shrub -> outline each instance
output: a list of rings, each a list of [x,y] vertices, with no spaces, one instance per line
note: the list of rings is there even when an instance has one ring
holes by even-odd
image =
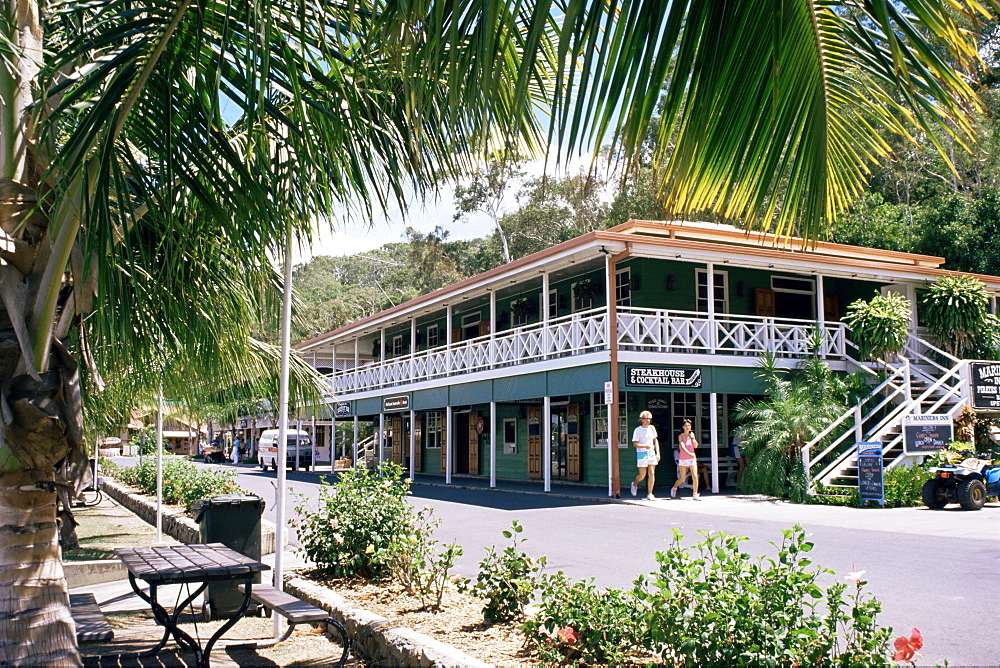
[[[629,656],[635,654],[641,643],[642,620],[645,609],[633,592],[597,588],[592,581],[571,581],[561,572],[542,576],[540,584],[540,600],[535,611],[521,627],[527,642],[537,653],[543,663],[567,661],[580,662],[586,665],[611,665],[624,663]]]
[[[690,551],[680,547],[682,536],[676,529],[669,550],[657,553],[658,572],[638,579],[633,594],[644,603],[644,628],[636,629],[650,651],[668,665],[778,665],[783,666],[832,664],[866,666],[887,664],[890,629],[879,627],[874,619],[882,606],[863,591],[864,582],[854,573],[851,587],[837,582],[824,589],[820,578],[833,572],[814,565],[804,556],[813,548],[800,525],[784,532],[776,559],[762,558],[755,560],[740,549],[741,537],[701,532],[705,539]]]
[[[236,472],[231,470],[212,470],[200,469],[183,458],[172,456],[165,456],[163,460],[163,499],[165,503],[189,506],[200,499],[222,494],[245,493],[238,485]],[[147,494],[156,494],[156,461],[147,459],[132,467],[121,467],[108,462],[110,466],[101,465],[103,472],[125,483],[139,488]]]
[[[522,617],[525,607],[533,597],[542,571],[546,563],[545,557],[534,560],[518,548],[523,539],[519,537],[524,528],[514,519],[510,529],[502,532],[503,537],[512,541],[512,545],[498,553],[494,547],[486,548],[486,556],[479,563],[479,570],[475,583],[464,582],[460,589],[486,601],[483,611],[485,621],[489,623],[513,621]]]
[[[942,277],[930,283],[921,298],[921,313],[931,334],[942,348],[957,357],[961,357],[978,352],[980,356],[990,359],[996,359],[997,330],[1000,323],[989,311],[989,294],[984,283],[975,278],[960,275]]]
[[[897,467],[883,471],[884,497],[884,508],[911,507],[923,505],[921,497],[921,487],[928,478],[927,470],[931,466],[925,463],[908,467]],[[857,488],[829,488],[817,482],[813,495],[807,498],[810,504],[862,507],[873,503],[861,499]]]
[[[844,320],[851,328],[851,339],[858,347],[862,356],[868,359],[880,359],[887,362],[902,349],[906,342],[909,328],[911,312],[909,301],[904,297],[896,293],[885,295],[876,295],[870,301],[858,300],[849,305]]]
[[[298,495],[297,514],[291,521],[302,541],[302,550],[310,560],[339,577],[358,576],[377,580],[389,574],[392,544],[410,531],[412,512],[405,500],[410,482],[403,477],[403,468],[394,464],[384,464],[380,470],[353,469],[342,472],[336,484],[321,483],[318,499]]]
[[[435,517],[432,508],[425,507],[412,516],[409,529],[392,543],[388,552],[388,561],[392,577],[410,593],[417,597],[425,607],[429,606],[434,611],[440,610],[444,591],[449,581],[449,572],[463,552],[462,548],[453,542],[438,550],[438,541],[432,537],[441,520]]]

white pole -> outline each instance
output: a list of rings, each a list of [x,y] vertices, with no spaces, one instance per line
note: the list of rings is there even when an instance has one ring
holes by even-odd
[[[302,426],[301,416],[297,414],[296,419],[297,417],[296,452],[296,470],[299,470],[301,467],[300,450],[299,439],[298,441],[299,432],[301,432]]]
[[[276,538],[273,586],[283,592],[283,553],[285,541],[286,509],[286,479],[289,391],[289,375],[292,268],[292,232],[290,223],[286,235],[283,294],[282,300],[281,349],[280,381],[279,388],[279,418],[277,484],[275,504],[276,512]],[[283,631],[283,619],[278,615],[274,615],[274,637],[278,638]]]
[[[384,463],[383,459],[385,428],[385,413],[380,411],[379,418],[379,430],[377,442],[378,449],[377,458],[378,463],[381,471],[381,467]]]
[[[445,480],[446,484],[451,484],[452,463],[451,450],[451,443],[453,439],[452,426],[453,428],[453,417],[452,406],[449,404],[446,408],[446,413],[445,436],[444,443],[441,444],[441,453],[445,458]]]
[[[161,385],[158,395],[158,404],[156,423],[156,494],[157,504],[156,517],[157,543],[163,542],[162,526],[163,510],[162,512],[163,494],[162,484],[163,480],[162,461],[163,450],[162,446],[163,438],[163,421],[164,401]]]
[[[710,396],[711,461],[712,471],[711,481],[713,493],[718,493],[719,489],[718,434],[718,393],[712,392]]]
[[[497,442],[496,441],[497,428],[496,430],[497,422],[496,421],[497,405],[495,401],[490,401],[490,418],[489,422],[490,436],[490,487],[495,489],[496,485]]]
[[[415,427],[416,423],[415,418],[415,410],[411,408],[410,413],[409,446],[409,478],[414,481],[415,477],[415,460],[416,442]]]
[[[542,463],[543,471],[543,486],[545,492],[551,492],[551,439],[552,435],[551,414],[551,397],[545,396],[543,400],[543,417],[544,427],[542,431],[543,443]]]
[[[359,418],[355,415],[353,418],[353,466],[357,466],[359,455]]]

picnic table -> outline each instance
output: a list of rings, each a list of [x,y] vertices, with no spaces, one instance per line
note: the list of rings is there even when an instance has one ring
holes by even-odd
[[[194,652],[197,666],[209,667],[209,657],[213,646],[243,615],[250,603],[254,577],[269,566],[245,556],[219,543],[168,546],[116,548],[115,553],[128,570],[130,584],[138,596],[149,604],[156,619],[165,629],[163,636],[154,648],[139,655],[152,657],[163,648],[172,634],[178,645]],[[230,580],[243,584],[243,605],[210,637],[203,650],[196,640],[179,628],[178,620],[182,611],[212,582]],[[158,586],[175,584],[200,584],[170,615],[158,598]],[[149,585],[148,593],[139,586],[136,580],[142,580]]]

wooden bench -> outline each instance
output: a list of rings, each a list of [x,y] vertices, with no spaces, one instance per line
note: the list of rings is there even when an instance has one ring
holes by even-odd
[[[97,641],[105,641],[113,639],[114,633],[105,616],[98,606],[95,596],[91,593],[70,594],[71,615],[75,623],[78,642]]]
[[[343,652],[340,660],[337,665],[342,667],[347,659],[352,643],[345,627],[337,620],[330,616],[326,610],[312,605],[272,586],[257,584],[251,588],[251,598],[259,603],[264,607],[286,618],[289,626],[282,636],[276,640],[257,644],[258,647],[272,646],[286,640],[292,633],[296,625],[306,623],[322,623],[335,627],[342,639]],[[245,585],[237,586],[241,592],[245,591]]]

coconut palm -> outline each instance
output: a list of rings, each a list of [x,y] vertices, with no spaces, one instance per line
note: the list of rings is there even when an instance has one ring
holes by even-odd
[[[950,17],[976,15],[972,0],[876,2],[595,0],[536,1],[257,0],[253,3],[181,0],[4,0],[0,5],[0,324],[0,664],[70,664],[78,660],[54,531],[55,488],[79,477],[82,461],[81,381],[90,393],[128,373],[140,387],[185,392],[206,384],[250,388],[267,373],[267,349],[248,334],[275,298],[276,281],[266,257],[282,251],[288,232],[306,238],[315,215],[366,215],[472,167],[476,155],[510,147],[527,154],[539,148],[543,109],[554,109],[548,137],[572,152],[615,131],[621,155],[636,159],[663,91],[660,169],[664,207],[674,213],[713,208],[723,216],[786,230],[796,220],[813,232],[859,190],[869,164],[889,151],[871,126],[965,129],[963,112],[976,104],[964,79],[954,71],[974,58],[975,45]]]

